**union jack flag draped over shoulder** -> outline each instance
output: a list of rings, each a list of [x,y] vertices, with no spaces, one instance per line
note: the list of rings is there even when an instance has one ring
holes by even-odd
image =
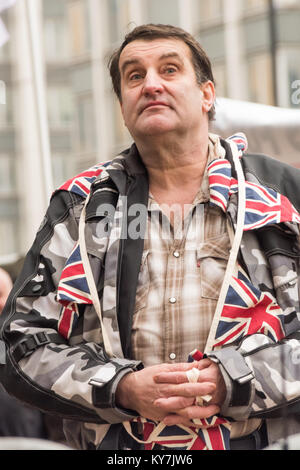
[[[102,172],[106,164],[100,164],[94,166],[89,169],[70,179],[63,184],[58,190],[63,190],[71,192],[79,195],[85,197],[87,197],[90,192],[91,185],[95,180]]]
[[[246,181],[246,209],[244,225],[244,231],[258,229],[269,224],[277,224],[285,222],[293,222],[300,223],[300,215],[288,199],[273,189]],[[210,203],[219,207],[226,213],[230,198],[233,194],[238,192],[238,181],[231,176],[231,166],[228,160],[224,159],[218,159],[210,163],[208,169],[210,192]]]
[[[84,305],[93,304],[92,300],[87,282],[81,254],[79,242],[77,242],[72,251],[62,272],[58,288],[57,299],[62,305],[58,327],[59,332],[64,338],[69,338],[79,316],[79,305]],[[103,171],[103,165],[96,165],[64,183],[59,189],[69,191],[80,196],[87,197],[90,191],[91,185],[95,180]]]
[[[261,333],[270,337],[277,342],[284,337],[283,320],[283,313],[275,298],[269,292],[262,292],[256,288],[241,267],[237,266],[236,273],[231,279],[214,338],[213,348],[219,348],[246,335]],[[167,427],[160,423],[156,423],[140,417],[131,422],[123,423],[126,429],[138,442],[141,437],[140,432],[141,425],[143,430],[143,442],[146,449],[152,449],[157,445],[179,449],[192,450],[215,450],[228,449],[230,444],[230,422],[218,415],[208,419],[199,420],[197,426],[189,428],[182,426]],[[244,231],[253,230],[275,223],[290,222],[300,223],[300,215],[287,198],[270,188],[246,181],[246,199]],[[69,337],[78,317],[78,304],[92,304],[90,292],[86,281],[85,272],[80,251],[80,246],[77,242],[68,259],[59,283],[57,298],[62,305],[59,327],[59,331],[65,338]],[[211,162],[208,168],[210,195],[210,203],[217,206],[226,212],[232,195],[238,193],[238,181],[232,177],[231,165],[228,160],[221,158]],[[71,191],[86,197],[89,193],[91,184],[101,173],[103,166],[99,165],[69,181],[59,189]],[[240,158],[247,147],[247,141],[243,135],[236,135],[227,140],[236,144]],[[189,360],[199,360],[202,356],[198,350],[190,354]]]

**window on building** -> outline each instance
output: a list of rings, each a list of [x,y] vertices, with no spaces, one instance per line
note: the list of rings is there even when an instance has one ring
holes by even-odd
[[[271,58],[269,54],[261,54],[249,58],[248,61],[249,90],[249,99],[254,102],[264,104],[270,105],[274,105],[273,90],[272,67]]]
[[[80,0],[75,1],[71,1],[68,5],[69,22],[71,43],[71,51],[73,56],[79,56],[85,54],[90,51],[91,45],[90,28],[89,7],[88,2]]]
[[[201,23],[204,22],[218,21],[222,19],[223,17],[223,0],[197,0],[195,7]]]
[[[113,141],[114,150],[118,151],[128,145],[131,140],[131,137],[126,127],[125,128],[123,117],[120,109],[120,105],[118,101],[114,98],[112,99],[113,113],[113,122],[114,134],[113,138],[114,142]]]
[[[6,85],[4,81],[2,80],[0,80],[0,105],[6,106]]]
[[[9,49],[9,42],[8,40],[5,44],[0,47],[0,62],[7,62],[9,59],[10,50]]]
[[[14,191],[15,185],[15,167],[13,158],[9,155],[4,154],[0,155],[0,195],[5,195],[10,194]]]
[[[10,56],[10,42],[8,39],[0,48],[0,62],[6,62],[9,60]],[[5,26],[5,27],[9,34],[11,34],[11,27],[12,21],[10,21],[10,16],[8,12],[8,10],[4,10],[1,14],[1,19]]]
[[[109,42],[113,44],[119,42],[124,36],[130,27],[130,19],[129,0],[105,0],[109,23]]]
[[[266,10],[268,6],[268,0],[244,0],[244,8],[246,11],[254,13]]]
[[[15,217],[14,218],[8,217],[0,217],[0,256],[6,256],[11,255],[17,253],[17,243],[18,223]]]
[[[218,25],[217,27],[207,28],[199,33],[196,37],[210,59],[213,65],[216,63],[224,61],[225,55],[226,54],[225,47],[225,34],[223,25]]]
[[[48,62],[55,62],[62,61],[66,60],[69,56],[69,40],[67,24],[65,18],[65,17],[56,17],[46,17],[44,21],[44,41],[45,57]]]
[[[12,92],[11,87],[2,81],[1,83],[0,92],[1,93],[0,100],[0,128],[4,128],[10,126],[12,126],[13,122],[13,111]]]
[[[18,210],[18,203],[15,197],[11,193],[11,187],[13,183],[12,182],[5,183],[7,189],[6,193],[2,192],[0,199],[0,256],[4,256],[13,254],[17,252],[19,234],[18,229],[19,224],[18,223],[19,219]],[[12,172],[9,169],[9,165],[5,165],[8,167],[6,173],[9,178]],[[0,183],[1,191],[4,178]],[[0,170],[1,178],[2,176],[2,167]],[[0,158],[0,164],[3,163],[3,155],[2,157],[2,163]]]
[[[299,7],[300,5],[300,0],[277,0],[274,2],[276,8],[282,8]]]
[[[73,96],[70,88],[63,86],[49,86],[47,89],[47,100],[49,123],[50,127],[54,128],[69,127],[73,123],[74,117],[74,109]]]
[[[52,165],[53,184],[55,188],[57,188],[70,178],[73,177],[76,172],[75,168],[74,159],[71,154],[63,153],[53,153],[51,157]]]
[[[179,10],[177,1],[173,0],[147,0],[146,5],[146,15],[147,21],[155,23],[170,24],[175,26],[179,26],[180,24],[179,14]]]
[[[84,94],[77,97],[78,123],[79,151],[80,153],[91,152],[96,152],[96,139],[95,120],[93,98],[91,94]]]
[[[227,86],[226,73],[226,69],[225,64],[214,64],[213,68],[213,72],[215,80],[216,86],[216,91],[217,97],[227,97]]]

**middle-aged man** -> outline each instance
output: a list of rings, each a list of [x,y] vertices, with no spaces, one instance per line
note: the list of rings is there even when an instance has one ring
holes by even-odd
[[[209,124],[214,115],[215,90],[210,61],[196,40],[181,29],[163,25],[144,25],[133,29],[111,59],[110,68],[114,89],[119,99],[124,121],[134,141],[133,146],[111,161],[93,168],[70,180],[53,194],[49,208],[7,304],[2,323],[2,339],[7,351],[1,356],[0,377],[9,392],[35,406],[65,418],[65,434],[70,445],[82,449],[227,449],[260,449],[286,435],[299,433],[300,380],[299,317],[300,222],[299,171],[265,156],[242,154],[248,144],[243,134],[224,140],[209,132]]]

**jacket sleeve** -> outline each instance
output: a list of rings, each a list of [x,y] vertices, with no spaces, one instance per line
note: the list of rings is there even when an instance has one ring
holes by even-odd
[[[54,194],[45,217],[32,246],[26,257],[22,271],[13,288],[1,318],[0,367],[0,379],[7,391],[20,400],[41,410],[67,418],[96,423],[115,423],[125,421],[133,417],[132,412],[116,408],[114,397],[118,383],[125,374],[142,367],[142,363],[121,358],[109,359],[101,345],[101,333],[99,324],[95,324],[95,317],[92,306],[82,306],[76,326],[68,340],[59,335],[58,328],[62,306],[56,299],[57,286],[66,261],[78,238],[78,220],[83,201],[80,197],[65,191],[59,191]]]
[[[273,287],[273,293],[281,310],[281,321],[284,331],[284,339],[276,341],[269,335],[265,335],[262,327],[259,333],[244,337],[238,344],[226,347],[222,350],[210,353],[211,358],[219,363],[227,386],[227,396],[221,412],[227,416],[239,420],[255,417],[274,418],[280,415],[285,407],[289,407],[289,412],[300,412],[300,274],[300,245],[298,232],[293,233],[276,226],[271,226],[256,234],[260,242],[259,247],[254,244],[255,237],[248,235],[246,240],[249,252],[259,253],[258,249],[262,248],[265,254],[264,259],[261,255],[258,264],[256,256],[248,257],[244,246],[244,254],[251,277],[256,286],[262,286],[270,292]],[[276,328],[276,320],[273,326]]]
[[[284,338],[280,341],[273,339],[271,334],[266,335],[263,325],[257,333],[243,338],[236,344],[229,345],[218,351],[214,351],[208,354],[215,362],[219,363],[227,388],[227,396],[222,408],[222,415],[238,420],[242,420],[253,417],[275,418],[281,416],[285,407],[289,407],[289,413],[300,413],[300,240],[298,226],[293,224],[269,225],[254,233],[247,232],[244,236],[244,240],[242,252],[251,280],[256,288],[272,294],[280,308],[281,324],[284,331]],[[267,331],[271,332],[272,326],[276,332],[276,318],[272,324],[272,314],[269,318]]]
[[[237,347],[229,346],[221,350],[206,354],[219,365],[227,388],[227,395],[221,410],[222,415],[238,421],[256,417],[263,418],[275,418],[281,416],[283,407],[288,406],[289,412],[300,413],[300,334],[296,332],[287,338],[276,343],[263,334],[257,334],[245,337]]]

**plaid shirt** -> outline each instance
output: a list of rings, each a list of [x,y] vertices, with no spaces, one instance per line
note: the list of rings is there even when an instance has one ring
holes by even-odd
[[[189,353],[196,348],[203,351],[213,318],[229,255],[230,243],[226,225],[226,215],[219,209],[209,205],[209,196],[208,177],[205,171],[201,187],[184,221],[171,225],[168,218],[150,195],[148,206],[148,224],[137,290],[135,310],[132,331],[132,348],[133,358],[141,360],[147,366],[168,362],[186,362]]]

